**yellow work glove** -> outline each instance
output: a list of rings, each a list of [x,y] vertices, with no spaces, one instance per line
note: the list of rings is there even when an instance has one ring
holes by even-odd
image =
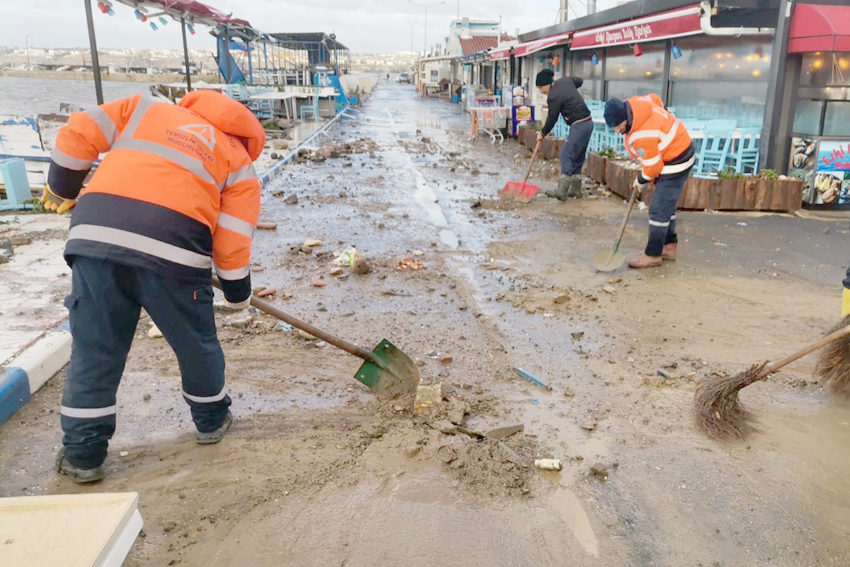
[[[845,288],[843,289],[842,304],[842,317],[845,317],[850,314],[850,289]]]
[[[76,202],[75,200],[65,199],[57,195],[50,189],[49,185],[45,185],[43,193],[40,199],[40,202],[45,210],[55,212],[61,214],[71,209],[75,206]]]

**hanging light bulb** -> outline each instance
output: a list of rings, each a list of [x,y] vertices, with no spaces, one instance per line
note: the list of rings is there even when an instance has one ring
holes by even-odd
[[[195,35],[195,30],[192,24],[188,24],[187,27],[187,28],[191,35]]]
[[[671,52],[674,59],[678,59],[682,57],[683,55],[681,49],[675,44],[674,43],[671,49]]]
[[[135,17],[139,20],[142,21],[144,21],[142,19],[144,16],[140,10],[138,9],[137,8],[134,12]]]
[[[107,12],[109,16],[114,16],[114,10],[110,7],[108,7],[108,11]]]
[[[560,60],[559,56],[556,55],[553,59],[552,61],[552,65],[557,68],[560,64]]]
[[[161,16],[158,18],[160,22],[163,26],[167,25],[168,21],[163,17]]]
[[[150,27],[151,27],[153,31],[157,31],[158,29],[158,28],[154,22],[152,20],[150,23]]]
[[[103,13],[106,14],[109,12],[109,8],[106,4],[102,2],[98,2],[97,5],[98,9]]]
[[[643,51],[640,45],[639,44],[635,44],[633,50],[635,58],[636,57],[643,55]]]
[[[596,53],[594,51],[591,56],[591,62],[593,66],[595,66],[599,64],[599,59]]]

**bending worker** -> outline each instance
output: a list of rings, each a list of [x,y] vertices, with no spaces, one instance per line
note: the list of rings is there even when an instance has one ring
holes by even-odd
[[[649,182],[655,184],[649,207],[649,239],[644,253],[627,263],[632,268],[644,268],[662,265],[664,260],[675,261],[677,256],[676,211],[678,199],[695,161],[695,153],[690,136],[683,124],[665,109],[659,95],[652,94],[647,96],[636,96],[626,100],[612,99],[607,102],[604,115],[607,124],[619,134],[626,134],[625,147],[629,154],[640,162],[642,170],[634,184],[640,192]]]
[[[550,133],[557,123],[559,116],[563,117],[570,129],[560,154],[561,175],[556,190],[544,192],[549,196],[565,202],[568,197],[581,197],[581,189],[582,179],[580,173],[586,157],[587,150],[593,130],[591,114],[581,95],[577,90],[583,83],[583,79],[578,77],[564,77],[555,81],[553,70],[546,69],[537,74],[536,85],[540,93],[547,95],[548,113],[547,121],[537,137],[538,144]]]
[[[266,134],[258,120],[242,104],[214,91],[193,91],[174,106],[137,95],[74,114],[58,133],[43,202],[52,210],[71,208],[97,156],[107,153],[88,184],[73,213],[65,257],[72,269],[72,290],[65,303],[69,310],[73,347],[61,405],[63,444],[57,458],[57,470],[80,484],[103,479],[102,467],[116,423],[116,394],[143,306],[176,354],[182,375],[182,391],[197,429],[197,443],[217,443],[231,424],[230,399],[225,390],[224,357],[216,335],[211,280],[212,266],[221,280],[226,300],[233,309],[247,309],[251,292],[249,265],[252,236],[260,211],[260,184],[252,165],[263,149]]]

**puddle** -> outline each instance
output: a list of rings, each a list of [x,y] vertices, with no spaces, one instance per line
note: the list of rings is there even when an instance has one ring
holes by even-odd
[[[598,543],[589,518],[586,513],[579,498],[571,490],[564,488],[559,488],[547,502],[546,508],[549,512],[553,513],[569,527],[573,535],[586,553],[594,557],[599,557]]]

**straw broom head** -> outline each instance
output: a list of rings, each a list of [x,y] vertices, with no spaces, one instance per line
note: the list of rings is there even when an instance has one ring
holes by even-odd
[[[850,401],[850,336],[846,335],[831,342],[822,349],[816,368],[816,373],[822,381],[826,383],[835,396]],[[830,332],[834,332],[850,325],[850,315],[842,319]]]
[[[754,429],[748,423],[749,415],[739,403],[738,392],[745,387],[766,377],[763,373],[766,363],[762,363],[731,377],[727,376],[714,376],[704,379],[697,387],[694,400],[698,427],[702,429],[711,437],[717,439],[742,438]]]

